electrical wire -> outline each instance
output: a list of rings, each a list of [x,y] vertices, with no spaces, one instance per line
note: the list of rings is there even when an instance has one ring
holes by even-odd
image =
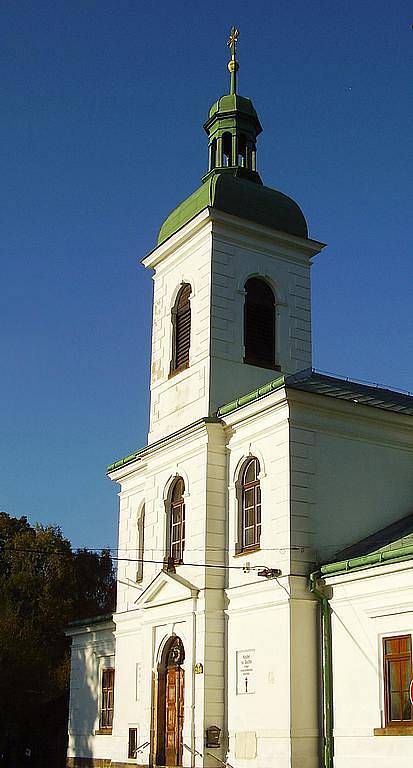
[[[85,550],[69,552],[67,553],[57,550],[40,550],[25,548],[10,547],[9,549],[1,548],[0,553],[12,553],[17,552],[25,554],[32,554],[40,556],[50,555],[51,556],[70,557],[77,554],[82,554]],[[178,566],[214,568],[229,570],[240,570],[245,571],[247,565],[239,566],[234,566],[210,563],[187,563],[183,562]],[[111,555],[111,559],[117,562],[125,562],[162,565],[165,566],[165,561],[152,559],[140,558],[125,558]],[[255,565],[253,566],[248,566],[248,570],[253,570],[265,568],[267,566],[261,565]],[[93,554],[95,550],[86,550],[87,553]]]

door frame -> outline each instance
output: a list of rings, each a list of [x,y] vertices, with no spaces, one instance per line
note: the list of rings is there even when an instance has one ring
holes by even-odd
[[[152,755],[152,765],[159,766],[165,766],[166,742],[166,685],[168,668],[174,668],[179,670],[178,681],[178,689],[181,690],[181,680],[180,675],[182,674],[183,697],[185,697],[185,672],[183,665],[185,658],[184,646],[180,637],[174,634],[167,639],[162,651],[161,658],[153,678],[153,684],[152,731],[153,743],[151,751]],[[183,733],[183,717],[180,723],[180,711],[184,708],[178,704],[176,715],[178,723],[178,739]],[[178,752],[176,764],[182,766],[182,746],[178,743]],[[176,660],[171,663],[170,654],[175,651]]]

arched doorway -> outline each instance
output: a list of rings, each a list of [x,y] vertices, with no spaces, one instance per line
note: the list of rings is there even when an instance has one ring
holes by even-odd
[[[183,744],[182,739],[184,712],[184,671],[182,667],[185,656],[184,647],[181,639],[177,636],[172,636],[165,645],[158,668],[157,705],[156,752],[156,766],[182,766],[182,750]]]

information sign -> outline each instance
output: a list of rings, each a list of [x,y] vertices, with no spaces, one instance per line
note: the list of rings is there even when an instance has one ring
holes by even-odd
[[[250,649],[248,650],[241,650],[237,651],[237,694],[250,694],[255,693],[255,649]]]

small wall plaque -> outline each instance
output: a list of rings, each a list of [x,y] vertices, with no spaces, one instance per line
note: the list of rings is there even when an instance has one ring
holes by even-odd
[[[220,736],[221,730],[217,725],[213,725],[206,729],[206,746],[210,748],[220,748]]]
[[[194,667],[194,673],[197,675],[203,674],[203,667],[202,663],[196,663]]]

